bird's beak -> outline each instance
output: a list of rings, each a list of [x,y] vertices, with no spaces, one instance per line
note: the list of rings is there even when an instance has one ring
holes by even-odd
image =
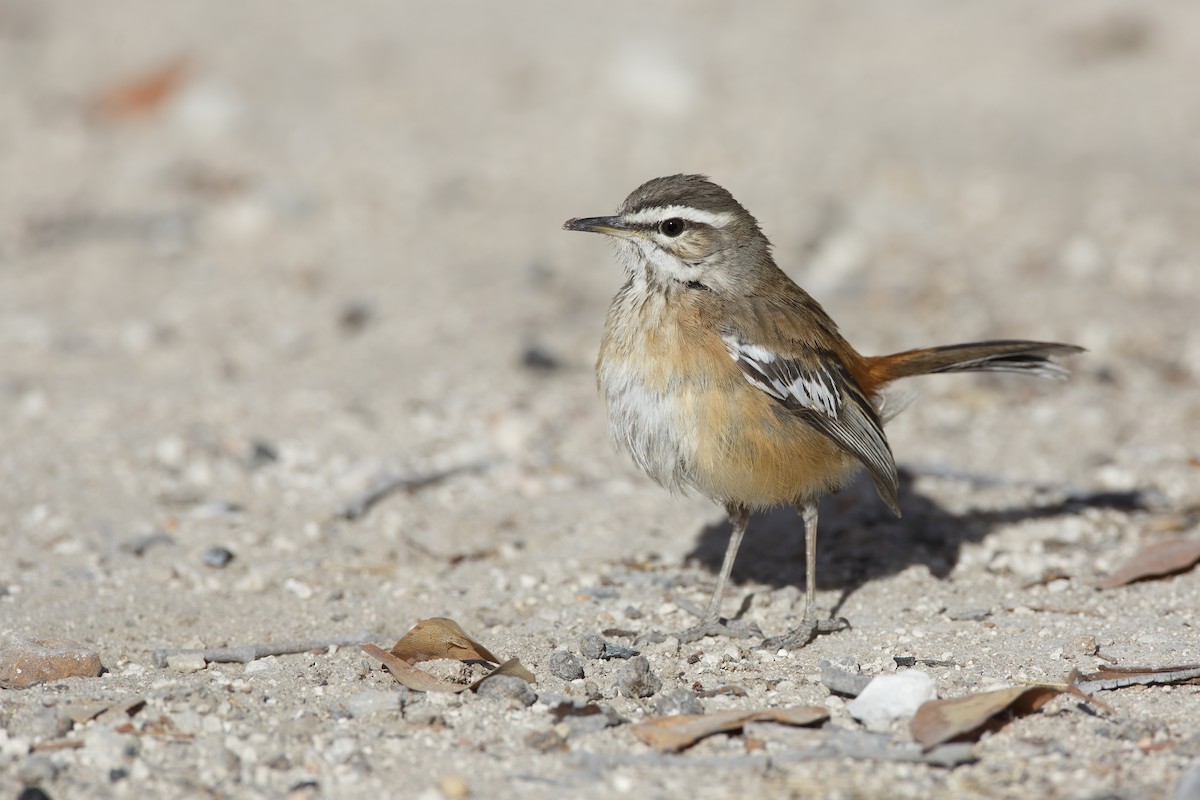
[[[588,232],[593,232],[624,237],[628,237],[633,233],[621,216],[609,216],[607,217],[574,218],[565,222],[563,226],[565,230]]]

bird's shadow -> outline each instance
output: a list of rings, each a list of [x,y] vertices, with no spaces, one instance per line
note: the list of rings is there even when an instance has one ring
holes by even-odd
[[[1147,508],[1145,499],[1140,491],[1077,493],[1049,502],[991,510],[974,510],[959,514],[949,511],[930,498],[914,490],[914,476],[901,469],[899,495],[903,517],[895,518],[877,498],[869,481],[859,480],[839,494],[822,499],[818,529],[817,570],[818,589],[840,588],[843,593],[835,609],[859,587],[872,580],[900,572],[914,564],[924,564],[936,578],[946,578],[955,567],[965,544],[982,541],[995,527],[1024,520],[1071,515],[1088,508],[1113,508],[1130,511]],[[779,508],[754,515],[731,574],[734,584],[752,582],[776,587],[804,585],[804,525],[795,509]],[[704,526],[695,547],[685,558],[716,572],[720,567],[731,533],[730,523],[726,520]]]

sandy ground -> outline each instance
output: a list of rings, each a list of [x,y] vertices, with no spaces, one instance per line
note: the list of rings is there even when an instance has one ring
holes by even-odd
[[[1060,680],[1071,668],[1198,662],[1198,572],[1102,592],[1092,584],[1149,542],[1197,532],[1200,497],[1200,94],[1200,9],[1189,3],[896,2],[403,4],[0,0],[0,629],[68,637],[99,653],[107,673],[0,693],[0,795],[34,784],[55,797],[729,797],[733,796],[1169,798],[1200,754],[1200,689],[1190,685],[1105,692],[1111,713],[1062,699],[983,738],[971,763],[952,768],[820,754],[820,742],[859,725],[819,681],[822,658],[857,665],[866,676],[898,671],[896,656],[917,658],[943,698],[1024,680]],[[707,711],[816,703],[833,718],[803,741],[769,726],[751,736],[713,737],[680,756],[659,756],[620,725],[601,730],[556,728],[551,706],[591,695],[630,723],[655,713],[655,701],[616,694],[622,662],[578,657],[586,634],[632,646],[637,633],[685,629],[707,596],[728,528],[706,499],[667,496],[609,448],[591,372],[604,312],[621,279],[602,241],[560,231],[566,217],[607,213],[645,178],[682,171],[710,173],[758,216],[788,272],[817,296],[865,353],[990,337],[1048,338],[1087,346],[1066,385],[984,375],[931,378],[888,433],[906,478],[897,522],[862,483],[825,503],[818,600],[854,624],[795,653],[762,652],[751,639],[640,644],[665,692],[741,688],[701,699]],[[501,657],[516,656],[537,675],[540,701],[528,708],[474,695],[409,695],[355,647],[184,671],[154,666],[153,650],[377,633],[385,647],[425,616],[450,616]],[[725,607],[770,634],[785,631],[802,610],[803,531],[792,513],[755,519]],[[444,473],[436,483],[386,497],[356,521],[337,512],[381,477]],[[161,103],[122,102],[110,92],[183,58],[186,74]],[[62,708],[141,700],[143,709],[62,727]],[[568,682],[546,668],[555,649],[574,651],[588,677]],[[234,554],[223,568],[205,561],[214,546]]]

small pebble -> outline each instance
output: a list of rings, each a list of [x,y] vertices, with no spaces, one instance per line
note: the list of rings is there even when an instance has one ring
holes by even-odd
[[[531,345],[524,350],[521,357],[521,366],[531,370],[547,372],[559,369],[561,364],[558,358],[537,345]]]
[[[430,706],[421,704],[405,706],[403,715],[405,721],[413,725],[440,726],[444,725],[444,720],[439,710]]]
[[[458,800],[470,796],[470,790],[467,781],[462,776],[455,774],[444,776],[439,782],[438,787],[443,797],[447,798],[447,800]]]
[[[29,786],[40,784],[47,784],[51,782],[58,776],[60,769],[59,765],[49,756],[44,754],[35,753],[25,757],[18,768],[16,775],[21,782]]]
[[[187,673],[197,672],[206,669],[207,663],[203,655],[199,653],[182,653],[168,656],[166,659],[166,665],[168,668],[178,672]]]
[[[932,678],[925,672],[910,669],[893,674],[886,674],[875,677],[855,699],[847,704],[846,709],[856,719],[863,723],[869,730],[880,732],[888,730],[894,720],[911,718],[923,702],[937,698]]]
[[[314,591],[310,585],[292,578],[288,578],[284,582],[283,586],[301,600],[307,600],[313,597]]]
[[[551,710],[553,717],[560,722],[555,728],[562,736],[571,737],[597,732],[606,728],[620,725],[624,721],[611,706],[600,704],[588,703],[583,705],[572,703],[558,706]]]
[[[30,720],[27,730],[27,734],[36,741],[46,741],[60,738],[70,732],[73,726],[73,721],[60,708],[40,708],[35,712]]]
[[[831,693],[851,697],[857,697],[871,681],[871,677],[860,674],[857,663],[852,664],[824,659],[819,662],[821,673],[821,682]]]
[[[702,703],[696,694],[684,687],[677,687],[656,697],[654,708],[657,714],[664,716],[689,715],[703,714],[705,710]]]
[[[202,562],[207,566],[218,569],[226,566],[234,559],[234,554],[229,550],[220,546],[213,546],[204,551],[202,558]]]
[[[249,451],[246,457],[249,466],[256,467],[275,462],[279,459],[278,452],[274,445],[264,440],[254,440],[251,444]]]
[[[952,621],[981,621],[990,616],[992,612],[990,608],[969,608],[967,609],[955,609],[946,611],[946,617]]]
[[[526,737],[525,742],[528,747],[541,752],[548,752],[566,749],[566,742],[562,735],[557,731],[553,729],[537,731],[531,733]]]
[[[602,658],[606,660],[621,659],[629,659],[639,655],[639,651],[635,649],[622,645],[610,642],[605,642]]]
[[[605,641],[599,634],[588,634],[583,637],[580,642],[580,653],[586,658],[593,659],[599,659],[603,657],[605,650]]]
[[[488,678],[481,683],[477,690],[477,696],[504,699],[514,704],[527,707],[533,704],[537,700],[537,695],[527,682],[515,676],[507,675],[497,675]]]
[[[628,664],[621,669],[618,675],[616,685],[619,692],[630,698],[640,698],[653,696],[661,687],[663,682],[650,670],[648,659],[644,656],[637,656],[630,659]]]
[[[247,675],[262,673],[272,671],[279,667],[279,662],[275,656],[266,656],[266,657],[253,660],[245,665],[244,672]]]
[[[98,654],[71,640],[54,637],[41,637],[22,632],[11,632],[0,636],[0,688],[11,689],[22,689],[41,683],[55,681],[70,677],[96,677],[100,675],[102,667]]]
[[[585,677],[584,669],[577,658],[571,653],[565,650],[556,650],[550,654],[547,660],[547,667],[553,675],[567,681],[571,681]]]
[[[136,556],[142,556],[153,547],[157,545],[171,546],[175,544],[174,538],[162,531],[154,531],[154,532],[141,536],[126,545],[127,549]]]

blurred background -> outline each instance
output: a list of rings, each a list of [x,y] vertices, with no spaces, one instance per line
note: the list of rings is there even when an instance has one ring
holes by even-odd
[[[112,553],[160,532],[182,549],[181,564],[212,543],[272,558],[237,578],[248,591],[348,561],[405,564],[424,548],[470,552],[513,541],[546,557],[613,557],[643,546],[681,555],[719,511],[696,499],[669,499],[609,450],[590,371],[608,300],[621,281],[605,243],[559,230],[566,217],[607,213],[646,178],[683,171],[710,174],[759,217],[783,267],[821,300],[865,353],[979,338],[1016,336],[1074,341],[1091,349],[1068,387],[986,379],[934,381],[890,433],[901,462],[953,465],[1088,486],[1152,485],[1176,500],[1194,495],[1199,354],[1200,8],[1189,2],[767,2],[458,3],[0,0],[0,517],[17,558],[0,563],[0,583],[64,582],[45,552],[71,565],[69,574],[103,583],[121,569]],[[408,502],[387,504],[355,529],[330,525],[330,512],[386,474],[431,474],[463,470]],[[211,589],[210,573],[130,562],[130,574]],[[54,598],[23,613],[54,616]]]

